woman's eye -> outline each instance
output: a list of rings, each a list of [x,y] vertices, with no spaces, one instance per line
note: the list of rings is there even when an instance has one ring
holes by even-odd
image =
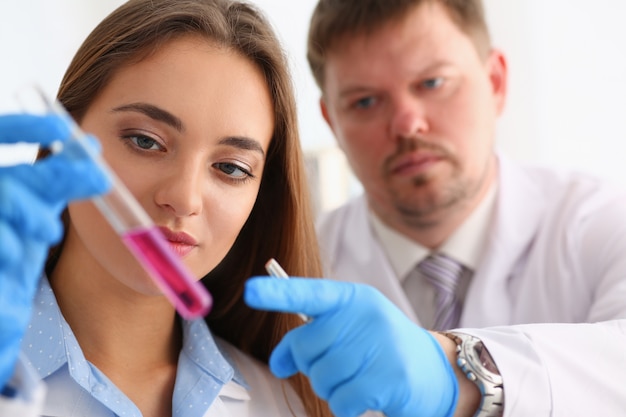
[[[252,176],[250,172],[235,164],[231,163],[218,163],[214,165],[219,169],[219,170],[232,177],[236,179],[245,179]]]
[[[146,136],[136,135],[134,136],[128,136],[127,138],[137,147],[144,150],[162,150],[163,148],[157,141]]]

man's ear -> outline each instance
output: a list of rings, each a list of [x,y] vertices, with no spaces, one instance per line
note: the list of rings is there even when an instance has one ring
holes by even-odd
[[[322,116],[331,130],[332,131],[334,132],[333,125],[330,117],[328,111],[328,109],[323,96],[319,98],[319,103],[320,109]]]
[[[497,114],[499,114],[503,111],[507,95],[508,67],[506,58],[502,51],[493,48],[489,53],[486,63],[492,88],[495,106]]]

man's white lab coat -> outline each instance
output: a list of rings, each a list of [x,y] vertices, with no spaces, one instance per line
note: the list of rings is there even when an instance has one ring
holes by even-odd
[[[483,340],[495,360],[505,381],[505,416],[626,416],[626,235],[626,192],[586,176],[561,173],[539,168],[522,168],[503,158],[499,158],[499,190],[488,242],[467,293],[460,325]],[[365,197],[361,196],[340,208],[323,216],[318,224],[318,233],[329,278],[366,283],[376,287],[417,323],[419,322],[383,250],[372,234]]]

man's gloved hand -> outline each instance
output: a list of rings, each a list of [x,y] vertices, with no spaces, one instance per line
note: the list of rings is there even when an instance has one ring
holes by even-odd
[[[62,152],[32,164],[23,164],[0,168],[0,391],[12,375],[20,348],[20,341],[30,319],[32,301],[44,264],[49,246],[59,241],[63,231],[59,215],[70,200],[84,198],[106,191],[110,185],[109,180],[76,146],[68,142],[69,131],[58,117],[51,116],[13,115],[0,115],[0,143],[32,142],[46,146],[55,141],[65,142],[66,147]]]
[[[294,278],[289,281],[266,277],[254,277],[247,282],[244,294],[245,301],[251,308],[305,314],[312,317],[312,321],[289,332],[277,346],[270,357],[270,369],[278,377],[284,378],[301,371],[309,378],[316,393],[328,402],[333,412],[340,417],[358,416],[368,410],[382,411],[387,417],[450,416],[454,413],[458,396],[458,383],[452,368],[439,344],[430,333],[413,323],[387,299],[374,288],[365,285],[327,280]]]

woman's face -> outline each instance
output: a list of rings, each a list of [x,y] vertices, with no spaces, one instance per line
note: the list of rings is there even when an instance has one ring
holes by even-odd
[[[90,107],[81,124],[83,129],[100,139],[105,159],[166,236],[172,248],[183,257],[185,263],[198,278],[212,270],[226,255],[251,212],[258,193],[266,155],[274,127],[274,117],[271,96],[262,74],[251,62],[236,53],[219,49],[205,39],[187,37],[169,42],[156,53],[143,61],[120,69]],[[76,257],[75,262],[89,262],[136,291],[152,294],[157,290],[110,227],[91,203],[77,203],[69,207],[71,223],[64,251],[72,250]]]

